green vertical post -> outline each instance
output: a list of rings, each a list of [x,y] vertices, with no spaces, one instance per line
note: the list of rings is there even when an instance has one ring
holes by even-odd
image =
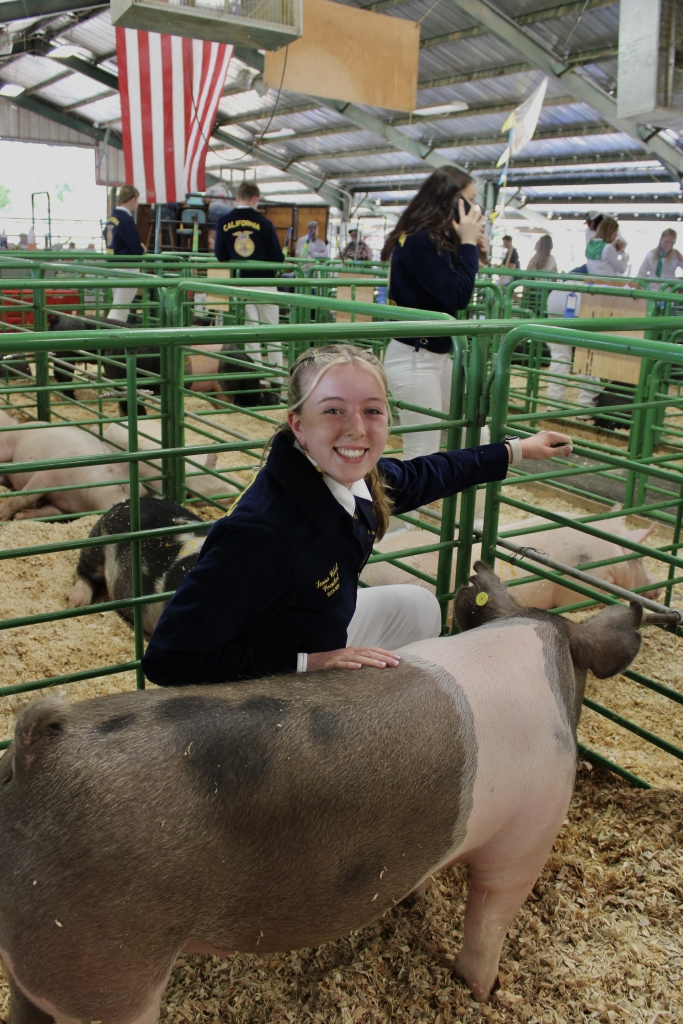
[[[639,408],[634,410],[629,438],[629,461],[634,462],[639,459],[643,442],[644,429],[646,414],[646,409]],[[641,359],[641,367],[639,380],[634,397],[634,404],[645,403],[648,378],[653,365],[653,361],[646,359]],[[624,507],[627,508],[633,505],[636,489],[636,485],[640,483],[640,477],[637,470],[629,470],[627,474],[624,499]]]
[[[671,554],[675,556],[679,554],[679,547],[680,543],[681,529],[683,522],[683,485],[679,493],[680,499],[677,507],[673,535],[673,542],[671,548]],[[667,585],[664,602],[668,606],[670,606],[672,597],[673,584],[672,582]],[[676,567],[670,563],[668,571],[668,580],[672,581],[676,574]]]
[[[51,418],[50,405],[50,392],[46,389],[49,384],[49,353],[45,351],[35,353],[36,379],[36,407],[37,419],[48,422]],[[45,332],[47,327],[45,301],[45,290],[36,288],[33,292],[34,320],[34,328],[36,332]],[[44,272],[40,270],[36,273],[42,277]]]
[[[131,453],[139,451],[137,415],[137,352],[129,348],[126,352],[128,417],[128,448]],[[132,533],[140,531],[139,463],[135,460],[129,463],[130,499],[130,529]],[[142,578],[141,539],[135,539],[131,541],[132,582],[133,598],[141,597],[143,593]],[[144,634],[142,612],[142,606],[136,604],[133,611],[135,659],[139,662],[144,652]],[[145,689],[145,679],[143,669],[139,665],[136,669],[136,689]]]
[[[465,403],[465,416],[468,421],[465,436],[465,447],[477,446],[481,438],[480,400],[485,379],[487,346],[485,338],[478,336],[470,338],[468,388]],[[477,488],[475,487],[462,492],[460,503],[458,556],[456,566],[455,587],[456,591],[467,583],[470,571]]]
[[[171,429],[172,447],[182,449],[184,445],[184,358],[181,344],[175,341],[168,343],[171,368]],[[184,460],[181,455],[171,456],[172,470],[171,479],[172,501],[182,505],[185,497],[185,469]]]
[[[461,420],[464,394],[464,375],[463,360],[466,353],[466,340],[461,337],[453,337],[453,360],[449,420]],[[442,620],[442,634],[448,633],[448,613],[449,599],[440,596],[450,593],[451,587],[450,583],[453,559],[453,547],[439,550],[436,591],[441,606]],[[457,494],[443,499],[440,542],[449,542],[454,540],[457,502]],[[462,436],[462,428],[452,426],[448,428],[446,447],[449,451],[461,448]]]

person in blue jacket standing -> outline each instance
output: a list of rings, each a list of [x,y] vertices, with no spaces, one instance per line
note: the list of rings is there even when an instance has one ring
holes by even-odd
[[[473,293],[480,254],[489,247],[483,236],[483,217],[475,202],[476,184],[470,176],[453,167],[443,167],[434,172],[424,183],[401,216],[396,226],[387,238],[381,255],[383,260],[391,259],[389,302],[398,305],[452,314],[467,307]],[[442,412],[449,409],[452,370],[450,337],[393,339],[388,345],[385,357],[385,368],[393,397],[401,401]],[[408,433],[403,438],[405,458],[431,454],[439,450],[440,430]],[[400,409],[401,426],[439,422],[425,414]]]
[[[147,248],[142,242],[133,216],[138,206],[139,192],[133,185],[125,184],[118,189],[117,205],[108,219],[103,233],[105,240],[107,254],[121,256],[143,256]],[[108,315],[108,319],[126,322],[128,317],[130,304],[134,299],[138,288],[114,288],[113,297],[113,306]],[[137,268],[130,268],[126,272],[139,272]]]
[[[249,269],[249,261],[283,263],[284,255],[273,223],[257,209],[260,199],[260,189],[254,181],[243,181],[238,187],[234,209],[217,220],[214,250],[217,259],[222,262],[234,261],[243,263],[239,270],[241,277],[275,278],[277,272],[272,269]],[[245,304],[245,325],[275,324],[279,323],[279,305],[272,303],[249,303]],[[266,355],[267,361],[273,365],[283,366],[283,358],[280,344],[269,348]],[[254,358],[261,359],[261,342],[246,342],[245,349]],[[259,286],[260,291],[277,293],[276,286]]]
[[[413,641],[439,635],[441,627],[440,605],[430,592],[417,586],[393,585],[358,589],[358,579],[376,541],[384,535],[392,511],[402,513],[484,482],[505,478],[509,463],[520,458],[540,459],[571,452],[570,437],[546,431],[530,437],[403,461],[382,456],[390,429],[387,387],[382,364],[367,350],[346,345],[333,345],[304,352],[290,369],[290,404],[286,423],[276,432],[265,464],[226,516],[214,524],[203,546],[196,566],[185,578],[161,615],[142,662],[146,676],[159,685],[216,683],[280,673],[396,666],[400,659],[391,651]]]

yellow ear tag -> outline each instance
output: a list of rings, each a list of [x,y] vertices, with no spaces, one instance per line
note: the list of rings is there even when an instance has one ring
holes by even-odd
[[[489,597],[487,593],[482,591],[476,595],[475,600],[476,605],[481,607],[488,603]]]

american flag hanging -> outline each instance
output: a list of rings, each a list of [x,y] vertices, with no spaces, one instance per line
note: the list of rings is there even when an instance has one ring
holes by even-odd
[[[143,199],[150,203],[182,202],[188,192],[205,191],[204,169],[209,140],[233,48],[224,44],[117,27],[116,36],[126,180],[137,187]]]

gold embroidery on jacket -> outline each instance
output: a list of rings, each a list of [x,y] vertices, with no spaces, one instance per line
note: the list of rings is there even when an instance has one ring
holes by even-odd
[[[336,563],[325,578],[316,582],[316,586],[318,589],[322,589],[328,598],[338,591],[340,586],[338,562]]]

